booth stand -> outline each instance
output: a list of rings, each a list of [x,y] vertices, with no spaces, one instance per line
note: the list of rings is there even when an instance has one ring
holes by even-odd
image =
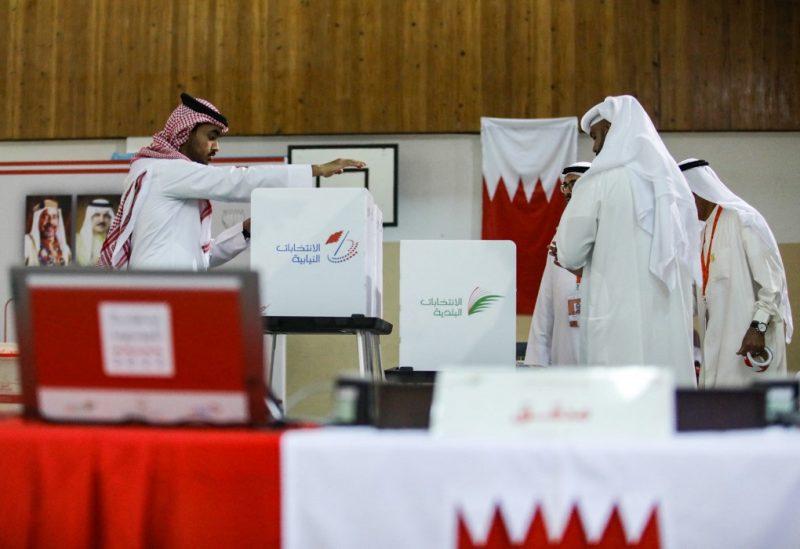
[[[359,373],[362,378],[373,381],[382,381],[384,378],[381,360],[380,343],[380,336],[390,334],[393,328],[392,324],[382,319],[355,314],[348,317],[283,316],[272,316],[262,317],[264,333],[269,336],[269,347],[270,363],[267,382],[270,393],[272,393],[274,355],[276,347],[276,336],[283,334],[315,334],[328,335],[337,334],[356,335],[359,358]]]
[[[270,358],[267,375],[270,392],[279,385],[281,368],[273,358],[281,355],[278,334],[349,334],[357,336],[360,378],[382,380],[379,335],[391,333],[392,325],[382,320],[383,278],[382,244],[382,214],[367,188],[280,188],[255,190],[252,194],[251,268],[259,272],[263,332],[269,335],[266,352]]]

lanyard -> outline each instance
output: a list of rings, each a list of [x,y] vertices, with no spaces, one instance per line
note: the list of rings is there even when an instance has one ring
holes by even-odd
[[[701,251],[701,265],[703,281],[702,294],[705,298],[707,285],[708,284],[713,242],[718,221],[723,209],[721,206],[718,206],[716,214],[714,218],[707,254],[704,256],[702,248]],[[705,231],[704,233],[703,248],[705,248]]]

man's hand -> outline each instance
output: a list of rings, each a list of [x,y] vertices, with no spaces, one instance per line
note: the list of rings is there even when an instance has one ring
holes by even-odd
[[[569,269],[560,264],[557,257],[557,247],[555,241],[552,241],[549,246],[548,251],[549,249],[549,255],[553,256],[554,262],[558,267],[563,268],[567,270],[571,273],[577,277],[581,277],[583,268],[575,269],[576,270]]]
[[[249,234],[251,231],[250,232],[251,222],[251,218],[247,217],[243,222],[243,227],[245,231]]]
[[[749,353],[754,357],[758,357],[765,354],[765,335],[754,329],[749,328],[746,332],[742,341],[741,349],[735,354],[745,356]]]
[[[335,174],[342,174],[345,168],[363,168],[367,165],[363,161],[348,159],[336,159],[336,160],[320,165],[312,165],[312,175],[315,176],[329,177]]]

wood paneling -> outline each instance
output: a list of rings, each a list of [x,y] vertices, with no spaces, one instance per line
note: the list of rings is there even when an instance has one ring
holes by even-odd
[[[175,105],[180,90],[213,100],[231,120],[233,134],[277,134],[475,132],[481,116],[514,117],[578,116],[605,96],[626,93],[636,95],[662,130],[800,130],[800,2],[796,0],[430,0],[217,0],[208,3],[173,0],[6,0],[0,13],[1,139],[76,138],[146,135],[155,132]]]
[[[657,41],[657,5],[650,0],[631,0],[623,2],[589,2],[578,0],[508,2],[497,0],[483,3],[482,52],[483,114],[487,116],[510,117],[551,117],[579,115],[606,96],[626,93],[636,95],[653,116],[658,114]]]
[[[672,0],[661,4],[660,31],[662,66],[661,76],[662,128],[680,130],[800,130],[800,97],[797,92],[800,81],[800,2],[793,0],[705,0],[701,6],[691,0]]]

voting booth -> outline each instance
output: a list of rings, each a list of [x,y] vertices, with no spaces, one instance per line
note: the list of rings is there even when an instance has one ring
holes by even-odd
[[[255,189],[251,202],[251,268],[259,273],[261,304],[265,332],[271,334],[352,334],[357,336],[360,372],[363,377],[383,378],[378,336],[391,333],[391,325],[381,319],[383,290],[383,217],[369,191],[363,188],[289,189]],[[270,370],[268,381],[271,387],[274,373]]]
[[[489,365],[503,365],[513,368],[515,363],[516,305],[516,248],[512,241],[403,240],[400,246],[400,364],[419,370],[437,370],[452,366]]]
[[[382,313],[382,215],[368,190],[351,188],[315,189],[281,189],[256,189],[252,194],[251,267],[259,272],[262,314],[270,316],[344,317],[359,314],[369,317],[380,317]]]

